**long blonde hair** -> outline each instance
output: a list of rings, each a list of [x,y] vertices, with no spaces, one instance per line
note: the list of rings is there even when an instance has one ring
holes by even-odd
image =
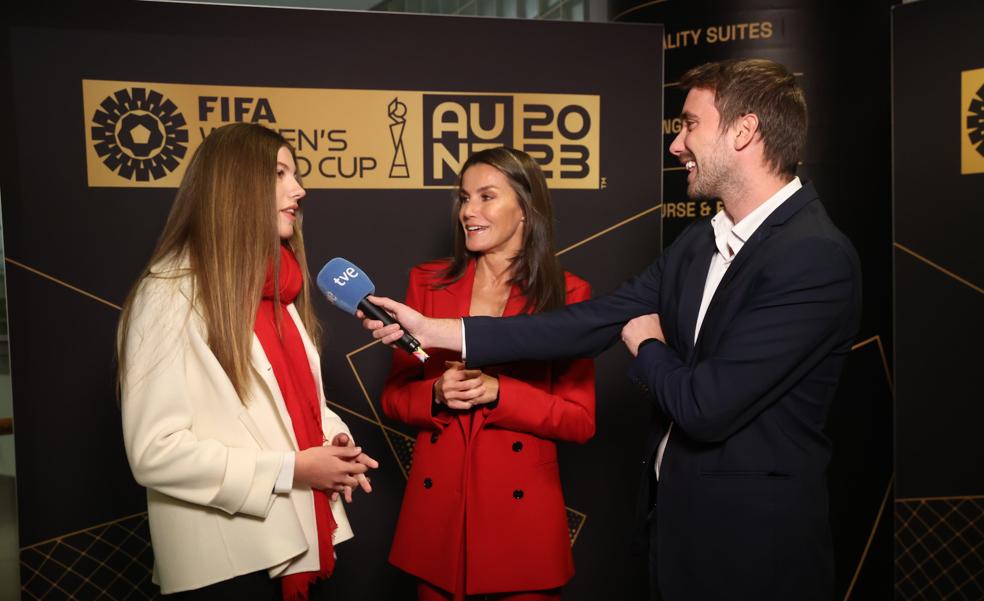
[[[151,272],[151,267],[165,261],[186,257],[193,279],[193,303],[203,316],[210,349],[226,373],[243,403],[247,400],[250,377],[250,352],[254,325],[268,264],[274,262],[274,283],[279,281],[279,237],[277,228],[276,191],[277,154],[281,148],[293,149],[281,135],[260,125],[237,123],[217,128],[201,144],[189,162],[163,231],[146,267],[124,303],[120,320],[117,348],[119,362],[118,385],[122,384],[127,368],[123,351],[129,331],[129,320],[137,290],[143,278],[172,276]],[[302,232],[302,214],[298,212],[293,235],[286,243],[294,253],[301,267],[303,282],[301,290],[294,302],[306,330],[316,346],[320,338],[320,325],[314,315],[310,295],[310,275],[307,268]]]

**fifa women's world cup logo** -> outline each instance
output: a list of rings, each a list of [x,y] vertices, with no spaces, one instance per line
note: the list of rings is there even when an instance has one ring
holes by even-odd
[[[406,125],[407,106],[395,98],[388,104],[388,115],[391,121],[389,126],[394,153],[389,174],[390,178],[410,178],[403,138],[403,136]]]
[[[105,166],[125,179],[144,182],[161,179],[176,169],[186,153],[188,141],[188,132],[185,119],[173,102],[156,91],[138,87],[122,89],[102,101],[92,118],[91,134],[95,150]]]
[[[965,71],[961,72],[961,124],[963,131],[961,142],[961,175],[984,173],[984,67]]]

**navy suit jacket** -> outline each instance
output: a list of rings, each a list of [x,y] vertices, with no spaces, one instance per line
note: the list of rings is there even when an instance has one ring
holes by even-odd
[[[700,220],[686,229],[649,268],[610,294],[549,313],[505,319],[467,318],[465,327],[468,365],[479,366],[521,359],[541,359],[596,355],[619,340],[622,325],[638,315],[659,313],[666,341],[644,344],[630,367],[630,377],[647,392],[656,409],[644,460],[645,480],[640,497],[640,518],[650,520],[657,584],[664,600],[831,600],[833,593],[833,554],[829,528],[826,474],[831,446],[822,429],[845,360],[858,330],[861,304],[860,265],[852,243],[831,223],[812,185],[807,183],[766,218],[731,263],[708,308],[696,344],[693,337],[706,276],[716,246],[709,220]],[[657,484],[652,481],[655,450],[672,420],[674,424]]]

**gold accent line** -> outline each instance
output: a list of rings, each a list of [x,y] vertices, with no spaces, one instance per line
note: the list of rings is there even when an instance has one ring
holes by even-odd
[[[39,564],[37,569],[28,566],[26,567],[34,573],[21,585],[21,591],[29,593],[36,598],[41,599],[26,589],[33,582],[35,577],[45,580],[51,585],[53,589],[57,589],[66,593],[69,599],[75,599],[74,595],[82,585],[80,585],[73,591],[68,591],[61,587],[61,581],[66,574],[73,573],[81,579],[83,583],[89,583],[94,588],[102,590],[96,583],[90,580],[88,576],[84,576],[70,566],[66,565],[53,557],[46,555],[43,562]],[[41,573],[41,569],[48,561],[60,568],[64,570],[58,580],[54,581]],[[92,545],[100,541],[97,537],[92,543]],[[113,568],[106,566],[109,571],[114,572]],[[46,594],[46,595],[51,593],[50,589]],[[105,566],[104,562],[98,562]],[[72,548],[73,551],[77,550]]]
[[[51,550],[46,553],[34,550],[45,558],[37,568],[27,566],[33,573],[22,585],[22,590],[26,590],[37,575],[51,583],[56,589],[63,590],[60,586],[62,579],[69,573],[74,573],[97,588],[102,589],[74,568],[82,556],[89,556],[88,552],[97,542],[101,542],[127,557],[131,560],[127,566],[121,570],[117,570],[108,566],[102,560],[95,560],[116,574],[110,585],[121,578],[134,589],[138,586],[123,574],[138,559],[120,546],[109,542],[102,538],[110,527],[115,526],[128,533],[120,544],[124,543],[131,538],[136,536],[136,531],[126,527],[119,523],[111,522],[65,536],[74,536],[82,534],[86,534],[92,539],[84,551],[62,540],[55,542]],[[76,552],[78,556],[72,564],[68,565],[53,556],[60,547],[67,548]],[[49,561],[64,569],[56,581],[52,581],[44,575],[41,571]],[[146,514],[142,513],[130,517],[144,516],[140,524],[146,522]],[[136,537],[140,541],[150,545],[149,541]],[[98,529],[102,530],[96,534],[90,531]],[[69,592],[70,598],[75,592]],[[130,518],[121,518],[125,520]]]
[[[382,428],[391,432],[405,437],[410,440],[415,440],[414,438],[404,433],[397,429],[385,424],[379,424],[372,418],[335,402],[328,400],[328,404],[345,412],[377,426],[381,426]]]
[[[947,567],[933,578],[929,580],[929,575],[923,567],[932,559],[937,567],[944,567],[936,558],[937,552],[933,552],[921,561],[903,578],[896,583],[896,587],[912,579],[914,586],[918,586],[913,579],[917,571],[921,573],[929,581],[914,594],[916,598],[922,596],[923,591],[932,586],[938,598],[944,599],[947,597],[942,597],[936,583],[941,577],[946,575],[955,564],[948,562]],[[970,522],[958,531],[954,531],[953,536],[945,542],[942,537],[932,532],[941,524],[945,524],[947,518],[952,514],[958,511],[960,505],[954,505],[945,516],[941,516],[930,506],[926,507],[938,520],[929,531],[912,545],[902,552],[906,556],[915,544],[920,544],[929,533],[933,533],[935,537],[942,545],[941,550],[946,548],[953,540],[963,540],[963,534],[967,529],[972,527],[980,533],[974,522]],[[964,558],[975,552],[977,547],[983,544],[979,542],[961,557],[957,557],[952,551],[950,556],[956,559],[956,564],[961,564]],[[925,521],[920,518],[920,521],[927,525]],[[951,583],[956,584],[951,577]]]
[[[55,590],[61,591],[63,593],[70,599],[73,599],[74,597],[73,593],[66,590],[62,588],[56,583],[46,576],[35,570],[35,575],[47,582],[51,585],[51,589],[44,594],[46,595],[50,593]],[[33,595],[34,594],[24,588],[26,584],[21,587],[21,592],[26,592]]]
[[[959,506],[950,504],[950,509],[945,515],[941,515],[930,507],[929,509],[937,519],[931,527],[918,511],[914,511],[914,517],[927,529],[914,542],[903,549],[899,556],[904,556],[910,554],[917,545],[923,545],[923,540],[932,535],[942,542],[942,539],[934,532],[941,524],[946,525],[946,520],[953,514],[957,512]],[[895,584],[898,585],[912,578],[913,572],[911,572]],[[921,566],[930,558],[927,558],[917,564],[916,569],[921,569]]]
[[[95,584],[90,581],[88,577],[79,572],[76,572],[75,568],[79,561],[83,556],[87,556],[89,551],[95,544],[101,540],[101,537],[92,536],[92,539],[84,550],[77,549],[63,542],[60,544],[74,550],[78,553],[71,565],[66,565],[49,554],[48,559],[62,566],[64,569],[54,584],[58,587],[67,574],[74,572],[86,582],[97,588]],[[52,549],[51,554],[58,548],[58,544]],[[81,585],[75,588],[76,593]]]
[[[590,236],[563,249],[557,252],[555,256],[560,256],[580,246],[612,231],[659,209],[662,207],[662,203],[660,203],[643,211]]]
[[[344,411],[350,414],[370,423],[374,425],[379,425],[375,420],[368,416],[366,416],[340,404],[330,400],[326,400],[327,404],[336,408]]]
[[[984,572],[984,568],[980,568],[977,572],[973,574],[968,576],[968,578],[958,585],[953,578],[949,579],[956,585],[956,591],[961,591],[963,588],[965,586],[971,582],[977,583],[979,575]],[[957,562],[962,564],[962,558]],[[975,548],[976,551],[976,545]]]
[[[122,307],[113,303],[52,276],[24,264],[9,257],[5,257],[5,262],[17,266],[67,288],[106,305],[121,311]]]
[[[142,515],[146,516],[147,512],[143,511],[106,522],[89,526],[89,527],[66,533],[21,548],[21,551],[32,549],[39,546],[53,542],[57,542],[64,538],[87,532],[96,528],[108,526],[137,517]]]
[[[362,346],[354,350],[347,353],[346,357],[349,357],[369,348],[370,347],[381,342],[378,340],[373,340],[373,341]]]
[[[893,487],[894,479],[894,472],[890,479],[881,504],[860,559],[858,563],[854,574],[844,597],[844,601],[848,601],[858,578],[869,551],[879,525]]]
[[[94,556],[90,555],[74,546],[62,541],[61,546],[65,547],[81,555],[85,555],[91,560],[97,563],[111,572],[117,572],[116,569],[108,565],[105,561]],[[102,590],[100,587],[90,580],[88,576],[83,576],[77,571],[74,572],[95,588]],[[97,542],[102,542],[108,546],[114,546],[101,538],[101,536],[93,536],[94,541],[90,544],[89,548]],[[125,577],[124,578],[128,583],[132,584],[135,589],[139,582],[135,584]],[[116,546],[116,549],[122,553],[126,552]],[[60,563],[57,559],[51,557],[51,560]],[[127,556],[133,558],[128,553]]]
[[[626,15],[646,7],[662,3],[667,0],[650,0],[648,1],[625,10],[617,15],[609,19],[609,21],[616,21],[622,17]]]
[[[948,574],[955,566],[959,565],[964,568],[965,572],[969,571],[967,566],[963,564],[963,561],[972,555],[976,555],[977,550],[984,542],[980,540],[981,531],[976,524],[979,517],[967,523],[961,530],[954,532],[954,537],[944,543],[944,548],[947,548],[953,540],[963,540],[969,547],[965,532],[972,528],[977,532],[977,538],[978,542],[972,546],[969,550],[960,557],[956,557],[956,553],[950,551],[951,556],[955,558],[955,562],[948,562],[945,568],[917,592],[918,595],[929,586],[932,585],[938,591],[934,583],[938,581],[946,575],[953,585],[957,584],[954,578],[948,576]],[[937,553],[935,552],[927,559],[932,559],[935,561]],[[936,561],[937,565],[944,567],[941,563]],[[957,586],[957,592],[963,586]],[[942,542],[941,537],[936,537]]]
[[[865,340],[855,344],[851,348],[852,351],[856,350],[873,342],[877,345],[881,358],[888,384],[894,399],[894,382],[888,365],[887,356],[884,349],[880,335],[875,335]]]
[[[872,342],[876,341],[880,336],[876,335],[855,344],[851,348],[852,351],[856,350]]]
[[[381,429],[385,427],[382,422],[379,416],[373,401],[368,393],[362,380],[352,361],[352,356],[361,349],[347,353],[346,358],[351,370],[355,377],[366,400],[369,405],[375,419],[375,422]],[[408,475],[399,460],[399,456],[392,442],[388,436],[384,436],[388,445],[397,464],[404,476],[408,479]],[[361,348],[368,348],[368,345]]]
[[[111,589],[115,583],[121,580],[129,584],[132,588],[136,589],[136,584],[129,579],[125,574],[129,570],[132,565],[137,564],[142,568],[145,567],[139,563],[138,559],[121,547],[131,538],[135,537],[135,531],[130,531],[128,536],[121,540],[119,545],[113,545],[122,553],[131,559],[129,563],[116,573],[115,577],[111,580],[107,586],[107,590]]]
[[[936,263],[922,256],[910,249],[894,241],[893,245],[897,248],[909,254],[950,277],[971,288],[979,293],[984,294],[984,289],[974,284],[968,280],[959,276]]]
[[[930,497],[908,498],[899,498],[895,499],[895,504],[914,503],[919,503],[931,501],[943,501],[958,500],[962,501],[973,500],[980,500],[984,499],[984,495],[968,495],[966,496],[948,496]]]
[[[909,514],[900,525],[899,521],[901,518],[899,506],[895,508],[894,515],[894,535],[893,537],[897,542],[901,533],[910,529],[910,523],[915,519],[919,509],[919,507],[907,507],[903,506],[904,508],[909,510]]]
[[[577,529],[574,534],[571,541],[571,546],[573,547],[579,534],[583,527],[587,519],[587,515],[583,513],[568,507],[567,509],[574,513],[582,517]]]

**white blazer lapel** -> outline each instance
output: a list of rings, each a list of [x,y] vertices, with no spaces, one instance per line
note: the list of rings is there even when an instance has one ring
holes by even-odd
[[[252,343],[250,360],[259,378],[266,387],[273,400],[283,428],[288,435],[294,450],[298,449],[298,444],[294,432],[291,419],[287,410],[279,385],[276,380],[272,366],[265,354],[258,338],[254,332]]]

